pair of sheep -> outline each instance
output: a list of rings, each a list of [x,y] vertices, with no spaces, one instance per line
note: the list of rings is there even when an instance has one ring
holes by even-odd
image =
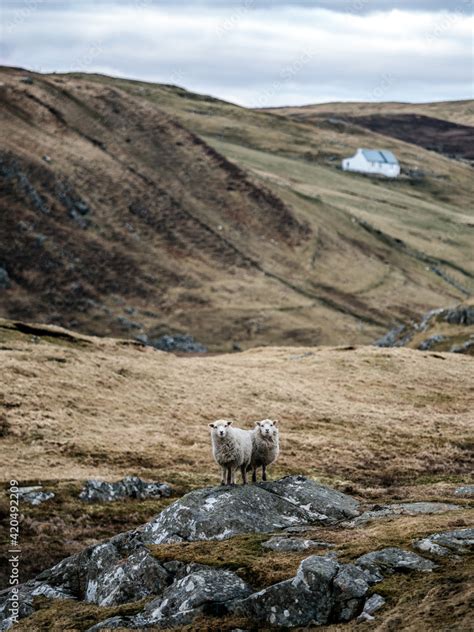
[[[279,435],[276,421],[266,419],[261,421],[257,421],[254,429],[250,431],[232,427],[232,421],[224,420],[218,420],[210,424],[213,455],[216,462],[222,469],[222,485],[235,485],[235,471],[240,468],[242,478],[242,485],[247,483],[247,471],[252,470],[252,481],[257,482],[257,468],[262,467],[262,480],[266,481],[266,468],[277,459],[279,452]]]

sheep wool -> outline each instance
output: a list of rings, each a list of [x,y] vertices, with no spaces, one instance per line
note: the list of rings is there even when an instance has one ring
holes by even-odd
[[[252,439],[251,432],[237,428],[232,428],[232,421],[224,420],[219,420],[209,424],[211,431],[212,450],[215,461],[221,467],[222,473],[221,485],[231,485],[235,484],[235,471],[240,468],[242,479],[242,484],[246,484],[246,473],[250,465],[252,453]]]
[[[266,419],[261,421],[257,421],[254,429],[251,433],[252,437],[252,454],[250,468],[252,471],[252,481],[257,482],[257,468],[262,467],[262,480],[267,481],[266,470],[267,466],[275,462],[279,454],[279,439],[278,422],[270,419]]]

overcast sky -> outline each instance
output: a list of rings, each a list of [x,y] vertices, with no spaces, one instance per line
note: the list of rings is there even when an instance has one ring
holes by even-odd
[[[259,0],[125,0],[61,2],[54,0],[1,0],[0,63],[45,72],[78,70],[180,85],[194,91],[209,94],[248,106],[299,104],[343,100],[380,100],[423,101],[472,98],[473,64],[472,56],[473,6],[471,0],[438,1],[346,0],[315,1]]]

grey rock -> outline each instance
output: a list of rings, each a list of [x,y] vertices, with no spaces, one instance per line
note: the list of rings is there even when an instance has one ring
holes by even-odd
[[[440,343],[444,341],[446,338],[445,336],[437,334],[430,337],[421,342],[418,346],[418,349],[424,351],[432,349],[435,345]]]
[[[348,527],[356,527],[372,520],[408,515],[430,514],[443,513],[450,511],[454,511],[462,509],[461,505],[439,502],[414,502],[410,503],[404,503],[379,506],[363,513],[344,525]]]
[[[386,602],[384,598],[380,594],[374,593],[366,602],[362,612],[357,619],[358,622],[370,621],[374,619],[374,613],[376,612],[384,606]]]
[[[471,349],[474,349],[474,339],[472,336],[471,338],[467,340],[460,344],[451,346],[450,350],[449,351],[453,353],[470,353]]]
[[[33,580],[17,587],[17,589],[7,589],[0,591],[0,631],[4,631],[9,629],[14,625],[13,608],[18,607],[18,611],[17,616],[18,620],[28,617],[34,612],[33,601],[34,597],[41,596],[57,599],[71,599],[72,595],[67,592]]]
[[[333,588],[335,595],[336,606],[333,610],[333,616],[336,620],[345,622],[350,620],[356,616],[360,611],[363,600],[369,589],[369,585],[365,572],[353,564],[347,564],[340,567],[339,571],[333,582]]]
[[[171,487],[165,483],[152,483],[146,482],[138,477],[130,476],[114,483],[97,480],[88,480],[79,495],[79,499],[90,502],[105,502],[118,500],[126,498],[135,498],[140,499],[168,497],[172,494]]]
[[[188,624],[199,614],[220,615],[228,613],[228,603],[248,596],[252,592],[249,586],[232,571],[211,568],[207,568],[192,573],[177,581],[164,591],[163,595],[146,605],[143,611],[135,618],[137,625],[148,625],[159,624],[165,627]]]
[[[2,266],[0,266],[0,289],[8,289],[11,285],[11,283],[9,275],[6,269]]]
[[[88,205],[83,201],[79,200],[75,202],[75,208],[76,210],[79,214],[84,216],[90,213],[90,209]]]
[[[402,550],[396,547],[389,547],[381,550],[368,553],[358,558],[355,562],[357,566],[366,572],[366,578],[369,583],[375,583],[381,580],[384,576],[398,572],[419,571],[428,572],[434,569],[436,565],[431,561],[424,558],[412,552]]]
[[[408,342],[413,336],[413,334],[408,333],[408,329],[405,325],[400,325],[393,328],[380,338],[373,343],[375,346],[384,347],[389,347],[402,346]]]
[[[133,629],[143,629],[151,626],[167,628],[189,624],[197,615],[222,615],[227,614],[232,603],[251,594],[251,588],[232,571],[204,567],[177,580],[163,592],[161,596],[149,602],[139,614],[129,617],[115,617],[107,619],[89,629],[88,632],[95,632],[99,630],[120,628]]]
[[[147,335],[145,334],[140,334],[136,336],[135,335],[135,340],[143,345],[148,345],[149,343],[149,339]]]
[[[266,549],[283,552],[298,551],[303,551],[312,548],[329,548],[335,545],[325,542],[293,537],[275,536],[260,545]]]
[[[81,228],[86,229],[90,225],[90,221],[86,218],[74,207],[74,208],[69,209],[68,213],[72,220],[73,219]]]
[[[92,563],[89,567],[89,575],[86,590],[85,600],[101,606],[107,606],[116,605],[138,600],[150,595],[160,594],[166,588],[169,578],[168,572],[151,555],[147,550],[143,549],[131,555],[125,560],[114,560],[113,564],[104,569],[99,564],[92,573]]]
[[[74,598],[95,603],[102,599],[106,599],[113,590],[109,578],[119,567],[125,568],[133,575],[140,579],[142,567],[149,571],[151,567],[149,556],[138,557],[132,557],[132,562],[127,564],[128,558],[146,550],[143,546],[136,531],[131,531],[114,537],[107,541],[87,548],[80,552],[63,560],[51,568],[40,573],[36,578],[37,585],[44,584],[69,594]],[[121,594],[127,598],[127,587],[125,579],[122,583]],[[137,585],[135,590],[139,592],[143,589]],[[115,578],[119,584],[119,572]],[[117,602],[118,598],[114,596],[113,600]],[[168,572],[163,568],[163,574]],[[137,568],[130,568],[138,564]]]
[[[42,491],[41,486],[36,486],[34,487],[20,487],[18,490],[19,499],[21,502],[25,502],[34,506],[36,506],[51,499],[55,497],[55,494],[52,492],[46,492]]]
[[[168,507],[144,528],[143,535],[144,542],[158,544],[170,542],[216,539],[220,540],[243,533],[270,532],[297,523],[311,524],[311,517],[307,512],[275,495],[269,493],[257,486],[245,486],[210,488],[191,492]]]
[[[284,627],[315,625],[323,625],[331,621],[347,621],[361,611],[369,585],[362,570],[351,564],[341,565],[331,557],[311,556],[302,561],[294,578],[279,583],[251,595],[247,598],[234,604],[232,608],[236,614],[248,616],[259,623]]]
[[[302,476],[288,476],[276,481],[263,483],[260,487],[270,492],[305,510],[317,520],[328,523],[333,523],[345,518],[352,518],[358,515],[359,503],[351,496],[322,485]]]
[[[441,556],[465,554],[474,551],[474,527],[444,532],[436,533],[426,538],[420,539],[414,542],[414,546],[417,550],[437,556]]]
[[[357,501],[346,495],[317,484],[303,477],[294,476],[281,479],[273,483],[264,483],[257,485],[209,488],[191,492],[168,507],[143,529],[143,542],[158,544],[170,542],[217,539],[218,540],[244,533],[264,533],[295,526],[336,522],[336,518],[352,516],[356,513]]]
[[[205,346],[195,341],[192,336],[183,334],[175,334],[171,335],[164,335],[157,339],[151,340],[150,345],[161,351],[172,352],[206,353],[207,349]]]
[[[465,485],[455,489],[454,494],[458,496],[461,496],[474,497],[474,485]]]
[[[451,324],[469,326],[474,325],[474,305],[460,305],[451,309],[447,309],[442,312],[442,319]]]
[[[30,85],[34,83],[33,82],[32,78],[28,76],[23,76],[25,77],[20,77],[19,81],[22,83]]]

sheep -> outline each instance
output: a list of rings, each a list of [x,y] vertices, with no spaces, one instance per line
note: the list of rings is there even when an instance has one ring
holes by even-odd
[[[249,469],[252,469],[252,482],[257,482],[257,468],[262,466],[262,480],[267,481],[266,472],[267,466],[275,462],[279,454],[279,432],[277,426],[279,422],[268,419],[264,420],[255,422],[255,428],[251,431],[252,441],[252,455]]]
[[[252,454],[252,441],[251,432],[237,428],[232,427],[232,421],[224,420],[218,420],[210,424],[213,455],[216,462],[222,469],[222,476],[221,485],[235,485],[235,471],[240,468],[242,479],[242,484],[245,485],[247,481],[246,473],[250,466],[250,462]]]

